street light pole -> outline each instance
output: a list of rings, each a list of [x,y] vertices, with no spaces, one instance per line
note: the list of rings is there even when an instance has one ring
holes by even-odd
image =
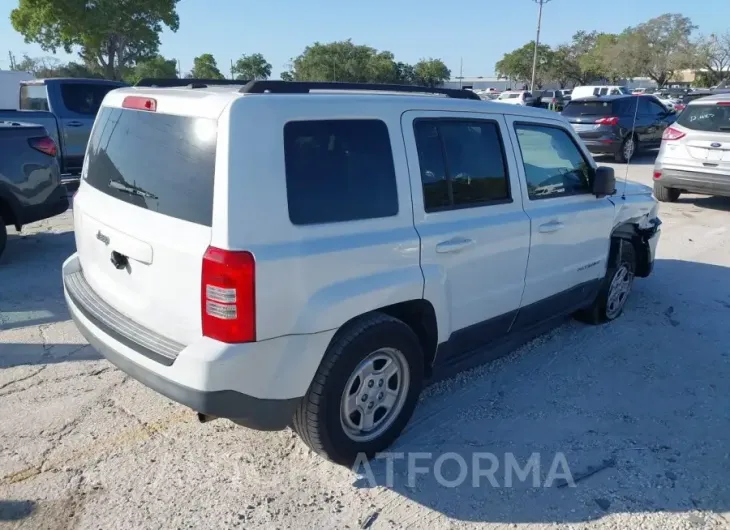
[[[539,5],[536,37],[533,57],[532,74],[531,78],[530,91],[534,91],[536,73],[538,50],[540,38],[541,24],[543,5],[551,1],[552,0],[532,0]]]

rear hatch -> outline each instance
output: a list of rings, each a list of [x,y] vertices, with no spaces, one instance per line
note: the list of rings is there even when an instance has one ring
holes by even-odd
[[[674,163],[684,165],[707,172],[718,172],[726,174],[730,171],[730,96],[727,101],[719,101],[697,102],[690,105],[680,114],[673,128],[677,133],[670,132],[665,135],[663,155]]]
[[[188,89],[148,90],[145,94],[129,89],[108,95],[95,122],[88,146],[81,185],[74,204],[76,244],[84,276],[92,289],[107,303],[119,312],[149,329],[184,344],[188,344],[201,335],[201,315],[200,311],[202,259],[211,239],[213,216],[213,197],[218,119],[226,101]]]
[[[608,128],[618,123],[617,102],[611,100],[587,99],[585,100],[572,100],[563,110],[562,114],[571,124],[580,137],[586,139],[597,139],[605,135]]]

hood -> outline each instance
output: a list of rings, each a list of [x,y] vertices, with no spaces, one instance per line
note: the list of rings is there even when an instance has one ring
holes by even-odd
[[[625,181],[622,179],[616,179],[616,196],[628,195],[647,195],[651,196],[653,192],[652,188],[646,185],[630,181]]]

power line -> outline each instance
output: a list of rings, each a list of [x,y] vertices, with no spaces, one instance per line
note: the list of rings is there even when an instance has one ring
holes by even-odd
[[[538,50],[540,37],[541,25],[542,13],[544,4],[548,3],[552,0],[532,0],[539,5],[537,27],[533,59],[531,82],[530,87],[530,92],[534,91],[536,73]]]

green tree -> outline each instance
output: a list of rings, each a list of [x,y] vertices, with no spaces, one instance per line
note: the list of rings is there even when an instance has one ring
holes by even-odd
[[[403,62],[396,62],[395,67],[396,77],[395,82],[400,84],[411,85],[416,84],[416,77],[415,70],[414,66]]]
[[[199,79],[224,79],[223,75],[218,68],[216,61],[212,54],[206,53],[194,58],[193,64],[193,68],[187,77]]]
[[[600,63],[596,61],[595,55],[591,55],[594,51],[600,33],[594,31],[590,32],[582,31],[578,31],[573,36],[571,42],[568,46],[570,51],[570,60],[573,65],[573,79],[577,84],[584,85],[588,84],[595,80],[605,78],[605,74]]]
[[[292,60],[290,71],[286,75],[282,73],[282,78],[298,81],[328,81],[351,82],[398,82],[399,71],[393,57],[392,53],[385,51],[380,52],[368,46],[355,44],[350,40],[327,43],[318,42],[306,47],[302,54]]]
[[[451,76],[451,71],[442,60],[438,59],[429,58],[427,59],[422,59],[414,65],[413,69],[416,84],[432,87],[441,86],[444,82],[449,80]]]
[[[77,47],[80,56],[86,64],[97,66],[107,79],[121,79],[126,69],[136,62],[153,56],[157,53],[160,42],[160,34],[165,26],[176,32],[179,26],[179,20],[176,10],[178,0],[19,0],[18,8],[11,10],[10,18],[13,27],[24,36],[26,42],[38,43],[42,49],[54,52],[61,47],[68,53]]]
[[[62,66],[60,60],[54,57],[45,57],[35,58],[24,54],[22,59],[18,62],[14,64],[13,69],[17,71],[29,72],[33,74],[38,78],[59,77],[59,68]]]
[[[532,41],[519,48],[505,54],[501,60],[496,63],[495,70],[499,76],[504,77],[516,83],[530,83],[532,76],[532,69],[535,46],[535,41]],[[551,74],[553,58],[553,50],[548,46],[541,43],[538,47],[538,52],[535,82],[538,88],[544,85],[548,78]]]
[[[58,68],[58,77],[87,78],[103,78],[103,75],[96,69],[80,63],[70,62]]]
[[[622,58],[625,62],[629,70],[648,76],[660,86],[665,85],[680,70],[692,67],[696,58],[695,49],[691,40],[692,34],[696,27],[689,18],[679,14],[664,14],[637,26],[624,31],[620,37],[624,44]]]
[[[701,36],[695,44],[694,60],[695,66],[702,70],[697,73],[696,81],[704,86],[712,86],[717,84],[727,78],[730,72],[730,31],[720,34],[713,34],[706,36]]]
[[[239,80],[257,80],[268,79],[271,75],[272,65],[266,61],[263,55],[259,53],[249,55],[242,55],[234,64],[232,68],[232,74]]]
[[[173,59],[167,59],[157,54],[155,57],[137,63],[127,77],[130,82],[135,83],[144,78],[177,78],[177,61]]]
[[[552,59],[546,70],[546,76],[550,81],[554,81],[562,88],[568,86],[571,82],[575,83],[580,76],[580,68],[576,60],[574,59],[570,45],[564,44],[557,47],[552,53]]]

